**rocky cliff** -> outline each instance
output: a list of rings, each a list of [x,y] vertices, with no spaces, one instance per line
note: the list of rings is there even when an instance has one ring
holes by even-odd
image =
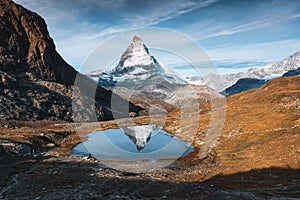
[[[0,40],[0,70],[10,74],[15,74],[22,75],[32,80],[36,80],[40,79],[60,83],[65,85],[69,85],[73,84],[77,72],[63,60],[60,55],[56,52],[54,43],[48,32],[46,23],[40,16],[35,13],[23,8],[22,6],[16,4],[9,0],[1,0],[0,5],[0,33],[1,31]]]
[[[265,84],[268,81],[263,79],[249,78],[243,78],[241,79],[240,79],[233,85],[228,88],[227,88],[221,93],[224,95],[228,96],[234,94],[235,94],[248,90],[255,88],[258,88]]]
[[[300,66],[299,68],[292,70],[289,71],[284,74],[283,76],[295,76],[300,74]]]
[[[74,81],[79,79],[85,88],[78,88],[75,106],[85,110],[78,113],[79,118],[83,120],[88,120],[95,110],[99,119],[111,119],[112,117],[110,106],[111,92],[100,87],[97,87],[95,82],[74,70],[71,66],[67,64],[57,52],[53,41],[49,34],[45,21],[37,14],[28,10],[21,6],[16,4],[10,0],[1,0],[0,3],[0,102],[0,115],[1,119],[33,120],[47,119],[60,120],[72,120],[72,97],[74,89]],[[135,110],[136,107],[129,103],[130,109]],[[94,89],[96,92],[89,92],[86,88]],[[125,103],[127,102],[120,98],[115,98]],[[96,109],[92,108],[95,104]]]

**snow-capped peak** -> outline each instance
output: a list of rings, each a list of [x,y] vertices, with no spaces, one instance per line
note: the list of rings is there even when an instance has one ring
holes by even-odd
[[[122,71],[124,68],[131,67],[139,65],[139,66],[143,66],[150,65],[156,62],[154,58],[150,56],[148,49],[146,46],[139,37],[135,35],[132,42],[128,47],[124,53],[122,55],[118,65],[113,71],[118,72],[118,71]]]
[[[123,53],[117,66],[110,71],[106,73],[101,73],[99,76],[99,85],[109,88],[114,88],[115,86],[128,88],[129,89],[135,89],[139,88],[139,90],[149,92],[149,91],[161,93],[163,92],[155,90],[156,86],[167,88],[173,88],[178,86],[187,84],[188,83],[184,80],[171,69],[168,67],[158,62],[154,57],[150,55],[148,49],[141,39],[137,36],[134,36],[132,41],[124,53]]]

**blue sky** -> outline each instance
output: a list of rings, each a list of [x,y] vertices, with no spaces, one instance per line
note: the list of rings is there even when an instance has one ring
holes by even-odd
[[[207,52],[210,57],[220,63],[241,63],[261,63],[267,61],[277,61],[289,56],[300,49],[300,1],[294,0],[202,0],[106,0],[14,0],[18,3],[36,12],[45,18],[51,35],[55,42],[59,53],[72,65],[78,69],[92,50],[96,48],[101,42],[115,34],[137,28],[152,27],[169,28],[183,33],[196,40]],[[238,67],[232,65],[233,69]]]

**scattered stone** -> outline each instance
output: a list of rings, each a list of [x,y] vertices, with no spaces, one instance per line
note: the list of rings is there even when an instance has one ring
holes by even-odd
[[[56,146],[54,143],[48,143],[46,146],[50,148],[52,148]]]
[[[3,152],[8,154],[21,155],[27,155],[31,154],[32,150],[32,147],[30,145],[21,143],[14,142],[6,140],[0,140],[0,152]]]

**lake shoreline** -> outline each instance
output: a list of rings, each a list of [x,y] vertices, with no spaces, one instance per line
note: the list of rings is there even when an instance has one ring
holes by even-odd
[[[234,199],[243,198],[253,195],[266,198],[276,195],[286,197],[297,196],[298,186],[300,182],[299,170],[290,163],[297,162],[296,158],[291,156],[281,160],[271,160],[262,168],[257,168],[254,162],[249,163],[253,167],[239,167],[241,163],[246,163],[241,158],[235,157],[225,152],[238,152],[230,143],[235,143],[234,138],[228,139],[222,136],[220,142],[205,158],[199,159],[198,153],[178,160],[169,166],[152,172],[139,174],[123,172],[105,167],[105,163],[91,158],[70,156],[70,150],[84,138],[91,130],[115,127],[119,124],[127,126],[132,123],[127,119],[123,119],[116,121],[77,124],[76,127],[85,130],[79,136],[74,124],[51,122],[40,123],[30,122],[25,126],[6,128],[1,128],[1,139],[18,142],[39,144],[35,151],[36,156],[30,155],[26,156],[1,154],[1,174],[4,178],[1,184],[2,192],[2,197],[19,197],[23,195],[34,198],[41,197],[54,198],[56,194],[61,197],[74,197],[69,191],[90,197],[94,196],[100,198],[108,197],[115,198],[117,194],[125,197],[160,198],[165,195],[169,197],[187,198],[192,194],[196,197],[208,197],[212,195],[227,196]],[[292,132],[288,132],[284,135],[276,133],[274,135],[291,138],[298,141],[299,137],[296,133],[299,127]],[[244,153],[240,156],[248,156],[248,162],[258,156],[252,152]],[[48,142],[45,138],[52,139],[56,147],[47,147]],[[140,124],[146,124],[148,118],[139,118]],[[287,163],[289,167],[284,166],[280,163]],[[236,136],[240,141],[243,136]],[[107,181],[105,185],[102,181]],[[36,188],[45,188],[40,190]]]

